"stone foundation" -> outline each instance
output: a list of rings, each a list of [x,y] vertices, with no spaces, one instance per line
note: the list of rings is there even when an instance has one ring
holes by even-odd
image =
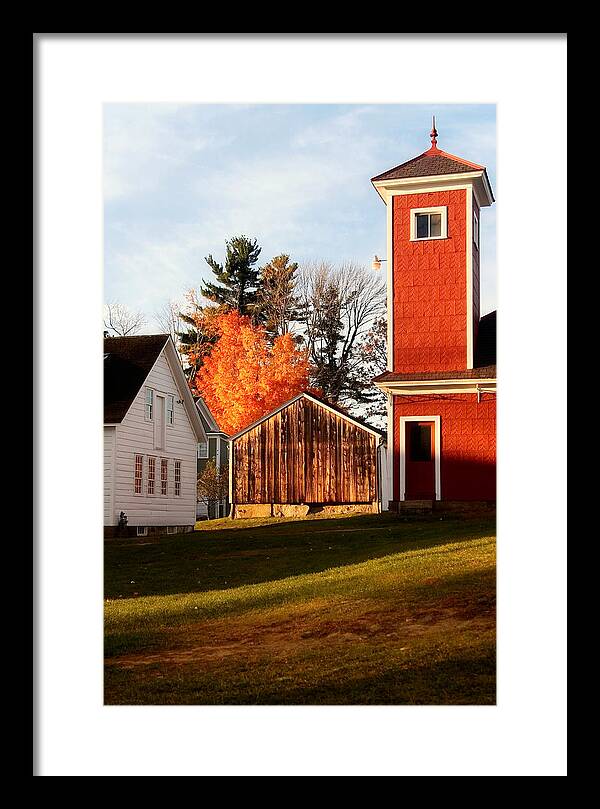
[[[154,536],[167,535],[167,528],[174,529],[172,535],[187,533],[194,530],[195,525],[175,526],[147,526],[147,534],[137,535],[137,526],[126,525],[128,526],[123,530],[116,526],[104,526],[104,539],[137,538],[141,539],[145,536]]]
[[[237,504],[232,507],[231,519],[275,517],[306,517],[309,513],[336,514],[359,513],[378,513],[378,503],[338,504]]]
[[[439,501],[418,501],[424,503],[433,503],[422,511],[449,513],[461,513],[482,512],[490,514],[494,513],[496,509],[496,501],[456,501],[443,500]],[[388,509],[390,512],[405,513],[413,512],[414,514],[418,509],[413,508],[415,501],[389,501],[389,505]]]
[[[314,505],[309,508],[310,513],[334,514],[361,513],[378,513],[378,505],[377,501],[372,503],[343,504],[325,505]]]

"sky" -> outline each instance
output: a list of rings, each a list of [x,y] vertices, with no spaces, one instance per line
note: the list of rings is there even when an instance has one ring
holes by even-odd
[[[181,301],[185,292],[213,275],[203,258],[211,253],[219,262],[224,259],[225,240],[240,234],[257,239],[262,249],[259,265],[284,252],[299,263],[324,260],[336,265],[350,260],[369,266],[374,254],[386,258],[386,207],[370,183],[370,178],[425,151],[430,145],[431,116],[435,113],[439,148],[487,167],[492,187],[496,193],[496,105],[335,105],[331,104],[253,105],[155,104],[105,104],[104,114],[105,301],[121,303],[146,315],[146,334],[160,330],[153,316],[170,300]],[[482,210],[481,237],[481,277],[482,315],[496,308],[496,207]]]

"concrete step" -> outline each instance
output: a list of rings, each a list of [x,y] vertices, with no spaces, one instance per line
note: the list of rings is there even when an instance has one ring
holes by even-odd
[[[418,513],[420,514],[431,513],[433,509],[433,500],[404,500],[399,503],[401,513]]]

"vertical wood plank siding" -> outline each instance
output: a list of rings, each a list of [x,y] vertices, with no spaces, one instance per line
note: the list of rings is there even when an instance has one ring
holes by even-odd
[[[377,499],[377,437],[358,426],[349,422],[309,399],[301,398],[241,436],[234,441],[233,482],[233,498],[237,504],[372,503]]]

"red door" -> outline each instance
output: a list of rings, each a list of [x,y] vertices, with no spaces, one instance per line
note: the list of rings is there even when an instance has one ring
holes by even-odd
[[[405,496],[406,500],[421,499],[435,499],[435,423],[430,421],[406,421],[405,426]]]

